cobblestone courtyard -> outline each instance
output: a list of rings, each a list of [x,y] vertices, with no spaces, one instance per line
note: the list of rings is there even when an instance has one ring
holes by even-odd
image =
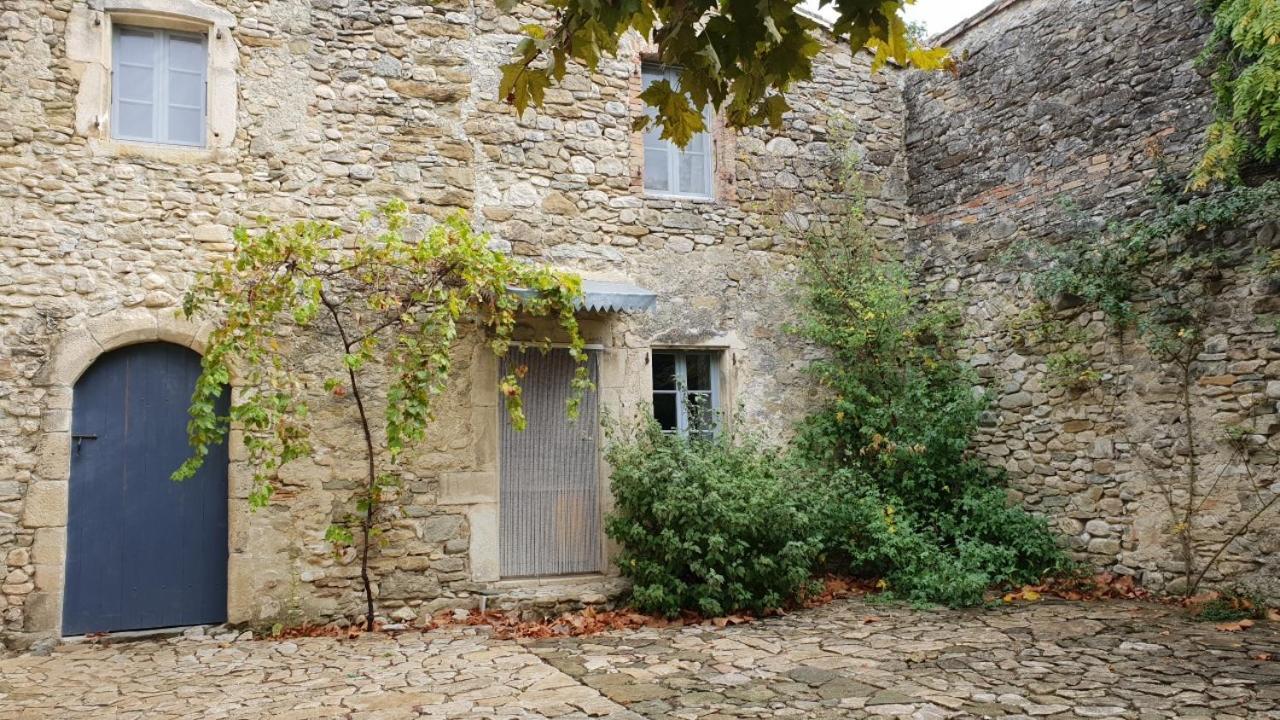
[[[320,638],[286,642],[170,640],[58,647],[50,657],[23,656],[0,660],[0,718],[90,718],[270,718],[280,720],[319,718],[689,718],[1033,717],[1056,718],[1280,718],[1280,659],[1280,628],[1263,623],[1245,632],[1227,633],[1158,606],[1118,603],[1027,605],[983,611],[921,611],[848,601],[770,621],[726,628],[702,627],[635,631],[584,638],[528,641],[495,640],[473,629],[363,637],[350,643]]]

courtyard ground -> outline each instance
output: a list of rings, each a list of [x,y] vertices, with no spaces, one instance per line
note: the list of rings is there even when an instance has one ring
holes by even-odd
[[[158,640],[102,645],[64,645],[48,656],[26,655],[0,660],[0,719],[146,718],[270,718],[274,720],[444,718],[835,718],[890,717],[933,718],[1280,718],[1280,627],[1262,622],[1244,632],[1224,632],[1166,607],[1129,603],[1045,603],[966,611],[928,610],[878,606],[855,600],[760,622],[722,628],[704,626],[617,632],[592,637],[525,641],[499,640],[476,628],[363,636],[353,641],[313,638],[285,641]]]

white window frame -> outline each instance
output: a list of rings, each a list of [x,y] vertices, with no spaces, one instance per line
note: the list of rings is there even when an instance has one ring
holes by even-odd
[[[721,352],[713,350],[667,348],[653,348],[650,356],[665,355],[673,355],[675,360],[675,389],[659,389],[655,386],[652,390],[652,396],[669,395],[675,396],[677,428],[667,431],[687,436],[690,432],[689,395],[708,395],[710,400],[710,409],[713,419],[711,432],[718,435],[723,425],[721,405]],[[688,357],[693,355],[709,357],[709,379],[710,389],[689,391],[688,386]],[[656,369],[656,357],[652,357],[652,365]]]
[[[667,146],[667,175],[670,187],[666,190],[650,190],[647,185],[647,154],[642,147],[642,186],[647,196],[710,200],[715,198],[714,168],[716,157],[713,117],[710,105],[703,112],[705,130],[697,135],[706,135],[706,161],[704,165],[704,180],[705,192],[687,192],[677,187],[679,180],[679,157],[686,152],[669,140],[658,140]],[[652,76],[656,80],[666,79],[673,88],[678,89],[680,68],[656,63],[644,62],[641,68],[642,89],[646,84],[647,79]],[[646,104],[646,112],[653,118],[654,110]]]
[[[72,76],[79,79],[74,101],[74,131],[85,140],[92,156],[140,158],[176,163],[207,163],[218,159],[223,151],[235,146],[238,124],[238,67],[240,56],[235,37],[236,17],[226,9],[202,0],[77,0],[68,12],[64,36],[66,57]],[[116,39],[113,30],[117,25],[203,36],[205,50],[202,143],[194,144],[188,136],[181,144],[122,138],[113,130],[116,103],[112,85]]]
[[[111,118],[120,118],[119,106],[121,102],[118,81],[118,69],[122,62],[119,47],[121,34],[127,32],[149,33],[154,35],[156,42],[152,68],[155,75],[155,85],[152,96],[152,125],[155,137],[132,136],[123,133],[117,122],[111,122],[111,135],[114,140],[186,147],[203,148],[207,143],[208,113],[208,76],[209,50],[207,34],[121,23],[113,24],[111,40],[112,45],[111,96]],[[169,135],[169,40],[174,37],[199,41],[202,53],[199,82],[201,103],[199,110],[200,123],[197,142],[185,142],[171,139]]]

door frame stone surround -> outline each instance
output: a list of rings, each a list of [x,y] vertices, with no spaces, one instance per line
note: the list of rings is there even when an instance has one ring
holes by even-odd
[[[35,589],[27,598],[24,631],[36,635],[61,635],[65,570],[73,392],[76,381],[103,354],[130,345],[153,342],[165,342],[183,346],[203,355],[212,325],[191,323],[177,316],[173,308],[117,310],[88,319],[81,327],[65,332],[55,344],[45,365],[35,378],[35,385],[46,390],[38,444],[36,469],[23,501],[22,525],[34,531],[31,553],[35,572]],[[241,435],[233,429],[228,440],[229,461],[228,474],[228,532],[227,609],[228,623],[250,620],[249,600],[253,597],[252,575],[239,566],[246,564],[242,540],[249,513],[247,493],[250,484],[242,461],[245,455]],[[240,375],[232,368],[232,394]]]

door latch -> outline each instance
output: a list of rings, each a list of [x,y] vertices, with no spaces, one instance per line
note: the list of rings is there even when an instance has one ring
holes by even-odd
[[[75,442],[75,449],[78,454],[80,451],[83,440],[95,440],[99,438],[96,434],[72,434],[72,438]]]

